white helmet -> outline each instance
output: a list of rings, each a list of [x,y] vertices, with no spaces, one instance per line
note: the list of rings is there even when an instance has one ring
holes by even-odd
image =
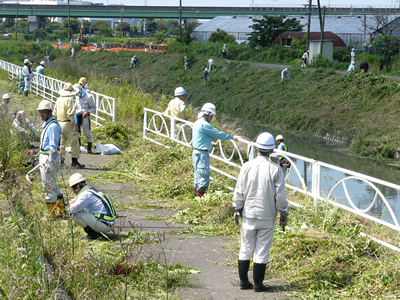
[[[72,175],[69,179],[69,186],[71,187],[81,182],[84,182],[85,180],[85,179],[82,174],[78,173],[76,173]]]
[[[53,109],[51,102],[47,100],[42,100],[39,104],[38,108],[36,109],[39,110],[48,110],[52,111]]]
[[[29,59],[24,59],[24,64],[30,63]]]
[[[40,64],[40,65],[45,66],[45,61],[41,61]]]
[[[201,109],[201,111],[204,111],[209,112],[214,115],[216,115],[216,108],[214,104],[210,103],[206,103],[206,105],[205,103]]]
[[[254,145],[259,149],[265,149],[263,150],[274,149],[275,147],[275,143],[274,138],[270,133],[266,132],[264,132],[258,136],[255,144]]]
[[[177,87],[175,90],[174,95],[176,96],[187,95],[187,93],[183,87]]]
[[[280,135],[276,136],[276,140],[275,138],[276,141],[281,140],[283,140],[284,139],[282,135]]]
[[[7,94],[3,94],[2,99],[10,99],[11,98],[9,94],[5,93]]]

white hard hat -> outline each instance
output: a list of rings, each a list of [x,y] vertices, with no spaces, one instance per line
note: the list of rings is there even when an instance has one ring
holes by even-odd
[[[9,94],[8,95],[7,93],[3,95],[2,98],[3,99],[10,99],[11,98]]]
[[[45,61],[41,61],[40,64],[40,65],[45,66]]]
[[[270,149],[274,149],[275,147],[275,143],[274,138],[270,133],[266,132],[264,132],[258,136],[255,144],[254,145],[259,149],[263,149],[265,150]]]
[[[29,59],[24,59],[24,64],[30,63]]]
[[[48,110],[52,111],[53,109],[51,102],[47,100],[42,100],[39,104],[38,108],[36,109],[39,110]]]
[[[355,48],[352,48],[352,51],[355,51]]]
[[[85,179],[82,174],[78,173],[76,173],[72,175],[71,176],[69,179],[69,186],[71,187],[81,182],[84,182],[85,180]]]
[[[175,90],[174,95],[176,96],[187,95],[187,93],[183,87],[177,87]]]
[[[284,139],[282,135],[280,135],[276,136],[276,140],[275,138],[276,141],[281,140],[283,140]]]
[[[214,115],[216,115],[216,108],[214,104],[210,103],[206,103],[206,105],[205,103],[201,109],[201,111],[204,111],[209,112]]]

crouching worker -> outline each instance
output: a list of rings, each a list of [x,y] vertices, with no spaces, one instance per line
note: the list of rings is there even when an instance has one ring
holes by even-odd
[[[115,222],[116,216],[115,210],[111,202],[106,195],[94,188],[87,186],[85,179],[82,174],[76,173],[69,178],[69,185],[71,189],[77,196],[77,197],[69,202],[69,212],[73,215],[73,219],[78,225],[82,227],[87,234],[86,239],[94,240],[102,236],[102,233],[106,233],[110,231]]]

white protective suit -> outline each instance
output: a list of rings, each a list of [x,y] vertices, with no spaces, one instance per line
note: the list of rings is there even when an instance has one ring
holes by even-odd
[[[288,202],[286,199],[286,191],[283,171],[278,165],[265,156],[258,156],[258,157],[244,164],[239,175],[233,198],[233,205],[236,210],[243,208],[241,230],[241,246],[239,256],[239,260],[250,260],[253,256],[253,263],[266,264],[269,259],[269,251],[271,247],[276,217],[278,212],[288,212]]]
[[[32,79],[34,75],[31,69],[31,68],[26,65],[25,64],[21,71],[23,78],[24,76],[24,85],[25,83],[24,91],[30,91]]]

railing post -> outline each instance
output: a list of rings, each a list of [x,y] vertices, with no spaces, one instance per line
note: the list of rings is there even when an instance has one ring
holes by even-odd
[[[320,171],[321,167],[319,163],[317,163],[319,162],[314,160],[312,163],[312,193],[314,200],[314,206],[317,207],[318,201],[318,199],[320,195]]]
[[[175,127],[176,127],[175,125],[176,123],[174,118],[171,118],[171,137],[170,135],[171,140],[175,140]]]
[[[113,102],[113,106],[112,119],[114,123],[116,120],[116,100],[114,97]]]
[[[148,113],[147,109],[144,109],[143,127],[143,138],[146,138],[147,120],[147,113]]]
[[[98,123],[98,118],[99,110],[98,112],[99,104],[99,96],[100,95],[96,94],[96,126]]]

